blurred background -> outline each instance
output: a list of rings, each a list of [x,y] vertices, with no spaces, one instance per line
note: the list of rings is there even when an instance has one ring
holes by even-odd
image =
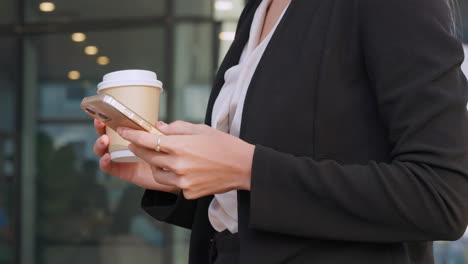
[[[0,108],[2,115],[0,126],[0,264],[92,264],[149,263],[180,264],[187,263],[189,231],[152,221],[139,207],[142,190],[117,180],[98,171],[98,161],[91,152],[96,137],[91,119],[80,110],[79,104],[84,96],[95,94],[97,84],[105,73],[123,69],[145,69],[156,71],[166,87],[160,107],[160,119],[168,122],[179,119],[197,123],[203,122],[205,109],[215,71],[233,39],[237,19],[244,5],[244,0],[32,0],[0,0]],[[439,242],[434,249],[438,264],[468,263],[468,238],[455,242]],[[460,34],[468,43],[468,1],[459,1],[461,18],[466,18],[460,25]],[[468,63],[465,68],[468,74]]]

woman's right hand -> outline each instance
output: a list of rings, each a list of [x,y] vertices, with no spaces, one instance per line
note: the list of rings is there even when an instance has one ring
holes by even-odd
[[[116,163],[111,161],[110,155],[108,152],[109,142],[109,138],[105,133],[105,124],[95,119],[94,124],[97,133],[99,137],[94,146],[94,152],[100,159],[100,169],[104,172],[125,181],[146,189],[154,190],[178,194],[180,189],[174,186],[162,185],[154,180],[151,166],[145,162],[121,163]]]

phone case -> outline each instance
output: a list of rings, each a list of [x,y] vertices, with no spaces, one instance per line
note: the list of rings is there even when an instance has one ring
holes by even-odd
[[[86,113],[101,121],[111,128],[115,130],[119,127],[128,127],[140,130],[144,130],[154,134],[165,135],[143,118],[111,96],[106,94],[101,94],[95,96],[85,97],[80,106]]]

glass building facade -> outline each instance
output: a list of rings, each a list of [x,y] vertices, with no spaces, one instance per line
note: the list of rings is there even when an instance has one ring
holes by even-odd
[[[79,104],[84,96],[96,94],[96,87],[105,73],[125,69],[145,69],[155,71],[164,83],[165,90],[160,107],[160,120],[169,121],[181,119],[199,123],[203,122],[206,104],[216,68],[230,44],[238,17],[244,5],[244,0],[221,1],[201,0],[82,0],[78,1],[0,0],[0,109],[5,116],[0,123],[0,264],[21,263],[36,264],[87,263],[187,263],[188,231],[154,221],[139,206],[143,190],[99,172],[98,159],[91,152],[96,135],[90,118],[80,110]]]
[[[0,126],[0,264],[50,264],[75,263],[100,264],[141,263],[145,262],[171,264],[187,263],[189,231],[154,221],[139,208],[142,190],[100,172],[97,159],[91,151],[96,137],[91,119],[81,111],[79,104],[84,96],[95,94],[97,84],[105,73],[123,69],[146,69],[156,71],[165,88],[160,107],[160,119],[168,122],[179,119],[198,123],[202,122],[214,73],[232,40],[238,17],[244,5],[245,0],[48,0],[0,0],[0,108],[2,115]],[[468,242],[463,239],[456,242],[436,244],[435,255],[438,263],[468,263]],[[462,37],[468,42],[468,2],[459,1],[461,16],[465,18]]]

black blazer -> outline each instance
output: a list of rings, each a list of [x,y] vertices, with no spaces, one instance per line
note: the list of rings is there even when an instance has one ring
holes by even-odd
[[[292,0],[260,62],[246,95],[240,138],[256,145],[252,170],[252,191],[238,191],[239,230],[242,264],[295,263],[359,263],[363,264],[408,263],[433,263],[431,240],[456,240],[464,233],[468,219],[468,118],[466,108],[468,95],[467,82],[459,67],[464,57],[461,43],[451,33],[449,10],[444,0]],[[143,208],[156,219],[191,229],[190,264],[208,264],[209,241],[214,232],[208,220],[207,209],[212,196],[191,201],[166,193],[146,191],[142,201]],[[218,72],[208,107],[206,123],[210,123],[213,104],[223,84],[224,71],[237,63],[247,39],[253,17],[260,0],[250,0],[241,16],[236,38]]]

